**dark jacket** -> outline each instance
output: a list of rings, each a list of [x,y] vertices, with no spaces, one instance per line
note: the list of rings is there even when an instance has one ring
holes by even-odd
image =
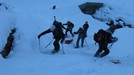
[[[38,38],[42,37],[41,36],[51,32],[53,33],[54,39],[59,39],[64,38],[64,34],[62,28],[65,28],[63,27],[61,22],[54,21],[53,26],[54,28],[51,29],[51,28],[45,31],[40,34],[39,34]]]
[[[87,37],[87,29],[81,28],[81,26],[77,32],[74,32],[74,34],[78,34],[83,37]]]
[[[112,25],[105,31],[111,34],[113,34],[114,33],[116,29],[122,28],[122,26],[120,25]]]
[[[67,25],[67,29],[69,29],[69,30],[73,28],[74,26],[75,25],[71,22],[69,21],[66,23],[62,25]]]

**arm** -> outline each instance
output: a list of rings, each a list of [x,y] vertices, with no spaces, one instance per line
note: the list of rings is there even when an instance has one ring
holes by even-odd
[[[66,30],[66,29],[62,24],[62,28]]]
[[[42,37],[41,36],[51,32],[53,32],[49,29],[45,31],[38,35],[38,38]]]
[[[114,25],[114,21],[113,20],[109,21],[111,22],[105,23],[110,26]]]
[[[74,32],[74,34],[78,34],[81,30],[82,29],[81,26],[77,32]]]
[[[62,25],[67,25],[67,23],[66,23]]]
[[[122,25],[118,25],[117,23],[116,28],[116,29],[123,28],[123,26]]]

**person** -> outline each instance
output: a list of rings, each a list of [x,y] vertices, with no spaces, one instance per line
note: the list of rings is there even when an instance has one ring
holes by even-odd
[[[38,35],[38,38],[42,37],[41,36],[49,33],[52,32],[55,40],[54,40],[53,44],[54,46],[54,50],[51,52],[54,53],[58,52],[60,48],[59,42],[59,40],[62,44],[65,38],[65,36],[62,29],[62,28],[66,29],[65,28],[62,24],[62,23],[55,20],[54,20],[53,24],[50,28],[43,32]]]
[[[89,25],[87,21],[86,21],[84,25],[83,24],[83,28],[80,27],[78,31],[76,32],[74,32],[74,34],[78,34],[78,38],[77,39],[75,48],[79,48],[79,42],[81,38],[81,47],[85,46],[83,45],[84,43],[84,41],[87,36],[87,30],[89,27]]]
[[[14,43],[13,45],[15,37],[14,36],[15,31],[16,33],[16,28],[14,28],[10,31],[12,32],[8,34],[10,35],[8,36],[6,46],[5,44],[4,51],[3,49],[0,53],[1,54],[3,58],[7,58],[7,57],[10,53],[13,48]]]
[[[56,9],[56,5],[54,5],[53,8],[54,11]]]
[[[71,22],[69,21],[66,23],[62,25],[67,25],[66,31],[65,32],[65,36],[67,36],[68,31],[71,33],[72,37],[74,36],[72,32],[72,30],[74,26],[75,25]]]
[[[125,26],[124,27],[126,26],[130,28],[133,28],[131,24],[126,23],[123,19],[120,18],[116,20],[117,23],[121,25],[123,26],[121,27]]]
[[[118,25],[112,25],[115,23],[110,22],[112,23],[108,29],[106,30],[100,29],[94,36],[94,40],[99,44],[99,48],[95,54],[94,57],[103,57],[109,54],[110,52],[108,48],[108,44],[112,43],[117,42],[118,38],[112,36],[112,35],[115,31],[117,29],[122,28],[122,26],[117,24]],[[103,51],[104,51],[104,52],[103,53]]]

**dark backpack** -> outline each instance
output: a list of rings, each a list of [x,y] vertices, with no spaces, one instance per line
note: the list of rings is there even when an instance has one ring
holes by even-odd
[[[62,23],[60,22],[58,22],[53,25],[56,27],[55,30],[56,33],[61,33],[63,31],[62,28]]]
[[[111,34],[107,32],[102,29],[101,29],[96,33],[94,34],[94,38],[95,42],[99,43],[103,42],[104,43],[112,43],[112,35]]]
[[[57,21],[54,21],[53,25],[55,26],[54,32],[53,33],[55,38],[65,37],[64,36],[64,34],[62,28],[62,23]]]

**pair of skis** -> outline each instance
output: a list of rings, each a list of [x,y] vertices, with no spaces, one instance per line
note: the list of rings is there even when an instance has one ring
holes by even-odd
[[[108,61],[114,64],[121,64],[121,61],[118,59],[108,59]],[[94,62],[98,62],[96,61],[103,58],[95,57]],[[107,59],[106,58],[106,60],[107,60]]]
[[[54,54],[58,52],[52,53],[52,51],[51,50],[48,51],[40,51],[42,52],[40,53],[46,54],[51,52],[48,52],[51,51],[52,54]],[[45,47],[45,49],[51,44],[53,40],[51,40]],[[65,53],[64,48],[62,43],[62,49],[64,55]],[[40,39],[39,40],[39,49],[41,50]]]

